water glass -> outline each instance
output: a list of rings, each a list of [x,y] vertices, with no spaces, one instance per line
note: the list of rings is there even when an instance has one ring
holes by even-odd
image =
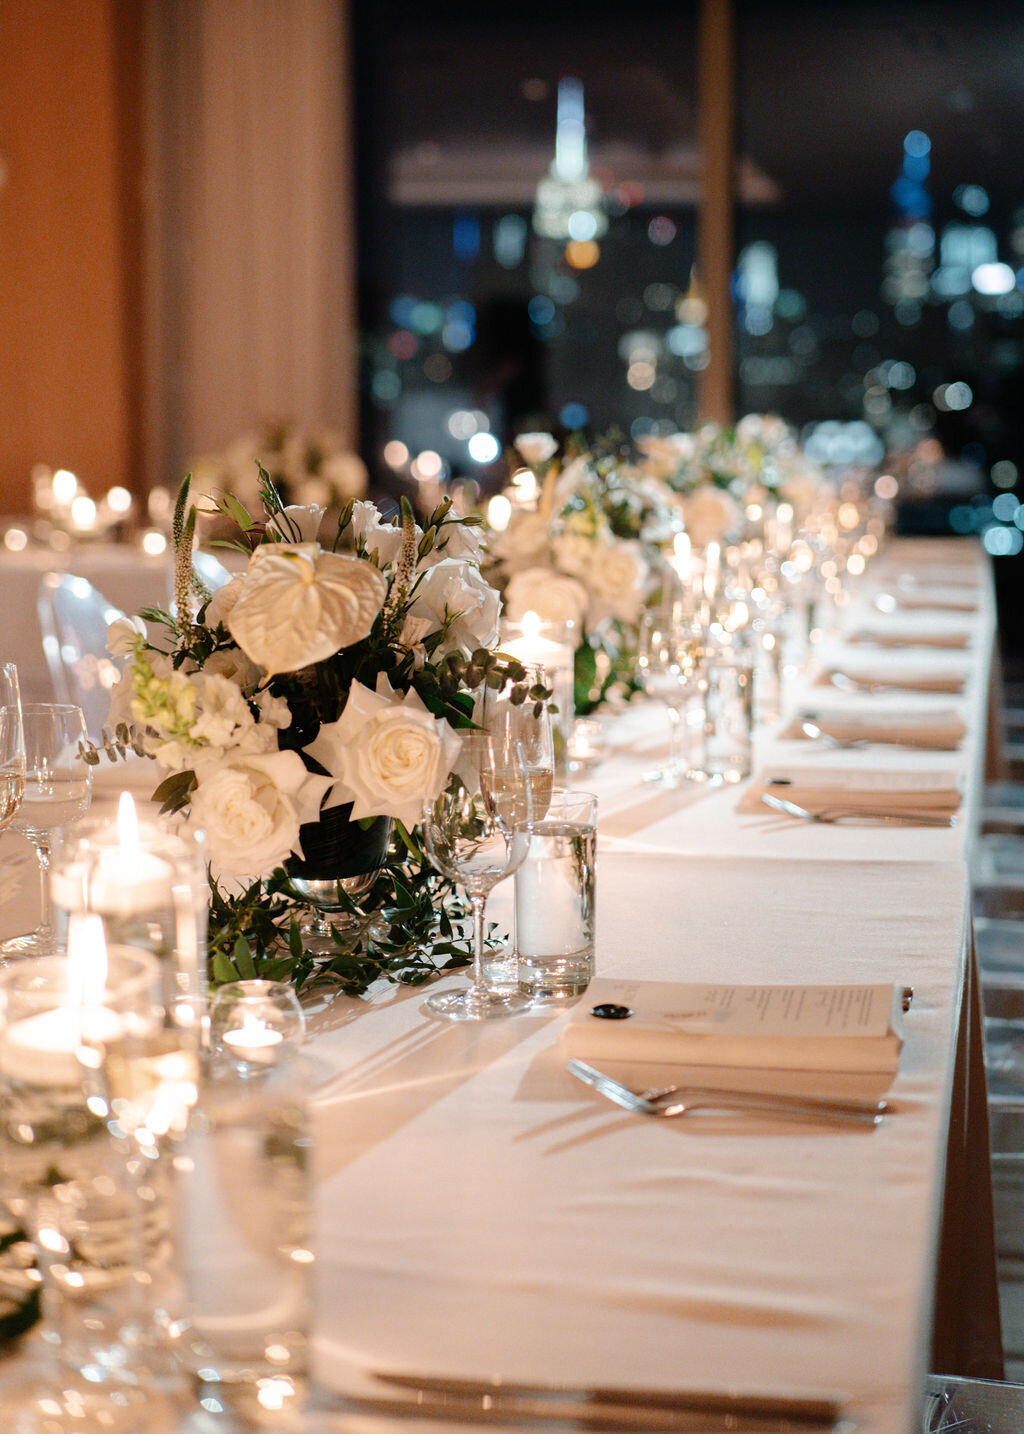
[[[701,679],[704,701],[703,745],[702,770],[709,780],[731,783],[739,782],[751,774],[753,761],[754,680],[752,656],[744,650],[709,651],[706,658]]]
[[[303,1057],[289,1058],[284,1039],[272,1048],[281,1053],[279,1061],[243,1071],[236,1060],[212,1055],[201,1078],[199,1098],[176,1156],[178,1262],[183,1294],[174,1347],[178,1363],[200,1387],[216,1386],[220,1397],[241,1412],[272,1396],[275,1409],[300,1401],[307,1365],[313,1256],[310,1246],[311,1185],[308,1080]]]
[[[597,797],[587,792],[560,790],[554,791],[546,815],[534,825],[527,857],[515,877],[515,926],[520,990],[539,1004],[571,999],[582,993],[593,976],[597,813]]]

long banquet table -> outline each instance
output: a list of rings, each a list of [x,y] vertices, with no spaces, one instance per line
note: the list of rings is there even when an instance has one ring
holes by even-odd
[[[891,590],[901,572],[929,585],[956,578],[978,601],[970,615],[911,612],[884,620],[928,635],[960,623],[968,645],[958,650],[849,647],[841,636],[823,639],[820,661],[900,665],[925,658],[966,674],[962,695],[900,694],[899,707],[958,708],[968,732],[958,750],[934,752],[887,746],[838,753],[759,730],[754,769],[776,762],[955,773],[964,802],[954,827],[826,826],[735,810],[743,788],[656,790],[640,779],[664,746],[664,718],[655,708],[623,717],[610,759],[583,782],[601,798],[596,965],[600,974],[670,980],[896,983],[913,987],[898,1073],[888,1093],[896,1112],[873,1131],[731,1115],[656,1121],[624,1113],[567,1075],[558,1039],[567,1015],[542,1009],[507,1021],[447,1024],[429,1016],[420,990],[381,986],[366,999],[310,1002],[311,1049],[325,1076],[315,1095],[315,1377],[321,1410],[382,1389],[373,1370],[567,1384],[820,1395],[839,1398],[860,1430],[889,1434],[918,1429],[925,1372],[1001,1375],[986,1116],[966,866],[980,802],[995,618],[986,561],[972,541],[894,541],[864,591]],[[8,931],[20,898],[8,878],[0,923]],[[862,605],[842,613],[845,632],[871,612]],[[850,701],[883,704],[893,699],[873,693]],[[788,696],[806,699],[806,678]]]

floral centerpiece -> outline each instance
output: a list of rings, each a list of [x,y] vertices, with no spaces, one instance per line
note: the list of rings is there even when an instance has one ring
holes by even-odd
[[[627,697],[633,692],[637,627],[646,603],[663,578],[659,550],[682,527],[678,499],[661,477],[639,471],[622,444],[609,437],[589,447],[580,435],[570,439],[562,452],[551,434],[522,434],[514,443],[522,465],[510,488],[511,513],[505,528],[489,533],[486,575],[502,592],[508,618],[519,622],[529,610],[548,623],[572,623],[575,642],[575,711],[583,715],[615,697]]]
[[[681,498],[685,525],[695,547],[704,548],[711,541],[724,542],[737,538],[743,529],[745,505],[779,498],[803,508],[822,477],[802,452],[791,427],[776,415],[751,413],[730,426],[707,422],[693,432],[646,436],[638,440],[642,471],[667,483]]]
[[[192,482],[195,492],[203,494],[221,493],[233,495],[250,508],[257,508],[261,501],[259,473],[267,473],[285,505],[321,505],[334,509],[366,495],[368,476],[364,462],[343,440],[340,434],[328,427],[305,429],[291,422],[268,422],[237,436],[222,452],[198,457],[192,465]]]
[[[172,613],[154,607],[111,626],[110,650],[129,659],[112,697],[110,755],[133,746],[165,774],[154,794],[166,811],[205,831],[211,870],[211,972],[215,982],[254,976],[331,981],[356,994],[380,976],[414,983],[469,959],[452,888],[429,867],[419,848],[416,829],[423,806],[444,790],[460,749],[459,731],[472,726],[474,688],[512,685],[513,700],[541,700],[543,691],[527,687],[523,665],[494,653],[501,599],[480,573],[479,519],[456,516],[445,498],[420,530],[408,505],[392,523],[369,501],[348,502],[338,515],[330,543],[318,540],[324,507],[285,505],[266,472],[262,471],[260,517],[253,517],[236,498],[218,500],[218,511],[239,523],[238,545],[250,555],[246,570],[212,594],[198,579],[191,562],[196,516],[185,480],[175,512],[175,601]],[[319,961],[304,945],[288,868],[308,859],[324,823],[338,816],[353,836],[390,821],[396,834],[369,891],[358,903],[337,894],[352,919],[335,928],[335,949]]]

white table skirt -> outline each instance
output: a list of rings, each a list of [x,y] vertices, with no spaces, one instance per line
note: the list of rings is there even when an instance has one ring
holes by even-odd
[[[915,988],[890,1118],[871,1132],[721,1117],[651,1122],[619,1111],[567,1076],[556,1040],[565,1015],[534,1014],[480,1025],[444,1024],[425,1013],[423,991],[380,987],[366,1000],[311,1004],[312,1053],[325,1075],[315,1099],[316,1213],[315,1374],[328,1390],[366,1391],[372,1369],[657,1387],[803,1392],[842,1396],[864,1432],[916,1430],[930,1344],[941,1235],[958,1247],[973,1233],[985,1266],[991,1215],[987,1179],[984,1111],[972,1086],[974,1130],[965,1133],[966,1068],[977,1076],[978,1051],[965,1048],[970,943],[965,852],[978,795],[987,669],[992,633],[991,593],[974,544],[959,544],[983,581],[963,702],[970,732],[960,753],[870,752],[870,763],[949,765],[965,782],[964,821],[948,830],[770,826],[735,816],[735,789],[685,803],[634,784],[649,753],[621,753],[589,782],[602,798],[596,963],[603,974],[670,979],[893,981]],[[10,865],[17,839],[0,841],[0,928],[27,915],[26,863]],[[972,1300],[994,1295],[984,1268],[973,1283],[945,1291],[940,1348],[963,1348],[951,1310],[972,1319]],[[925,568],[932,550],[898,544],[890,561]],[[983,1373],[996,1311],[979,1308]],[[975,1177],[976,1210],[964,1204],[968,1176]],[[807,743],[791,743],[786,752],[813,761]]]

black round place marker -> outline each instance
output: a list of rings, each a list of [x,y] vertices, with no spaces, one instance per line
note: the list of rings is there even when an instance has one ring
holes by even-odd
[[[589,1013],[596,1018],[612,1020],[621,1020],[630,1017],[633,1013],[630,1007],[620,1004],[608,1002],[595,1005]]]

